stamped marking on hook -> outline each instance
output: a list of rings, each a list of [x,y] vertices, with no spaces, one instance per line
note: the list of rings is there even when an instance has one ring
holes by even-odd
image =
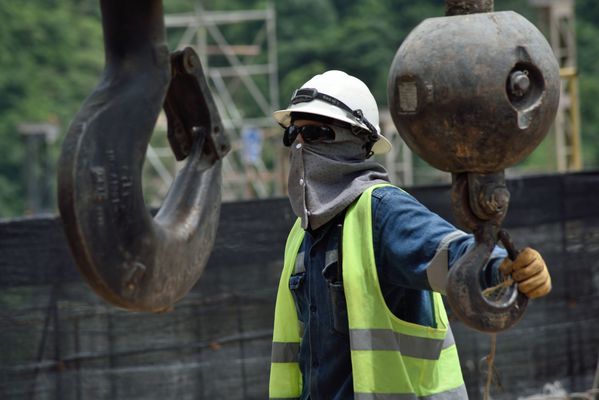
[[[120,192],[122,197],[125,198],[129,197],[131,194],[132,182],[128,167],[126,166],[122,166],[121,168],[120,183]]]
[[[106,178],[106,172],[104,168],[100,166],[96,166],[91,168],[93,187],[94,199],[96,203],[95,209],[96,217],[96,221],[99,227],[103,227],[105,223],[104,213],[102,204],[108,199],[108,192]]]
[[[108,183],[108,189],[109,199],[112,205],[113,211],[113,217],[117,217],[119,213],[120,205],[119,187],[118,182],[118,177],[115,171],[116,167],[115,164],[116,156],[114,150],[106,150],[106,157],[108,164],[108,174],[109,178]]]
[[[91,171],[93,179],[94,191],[94,198],[96,202],[102,202],[108,199],[106,180],[106,173],[104,168],[100,166],[91,167]]]
[[[131,262],[127,262],[122,265],[126,272],[123,277],[124,286],[125,292],[132,292],[136,290],[139,286],[141,280],[145,274],[147,268],[143,263],[135,261]]]
[[[117,164],[117,156],[115,150],[110,149],[105,151],[107,163],[107,173],[103,172],[104,176],[109,176],[106,182],[107,190],[107,196],[112,208],[113,223],[124,219],[130,220],[128,213],[129,199],[132,194],[133,181],[129,167],[127,165]]]

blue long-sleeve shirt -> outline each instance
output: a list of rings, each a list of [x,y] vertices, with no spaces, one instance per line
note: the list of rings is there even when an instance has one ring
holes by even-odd
[[[395,315],[406,321],[423,325],[434,326],[431,290],[443,292],[448,269],[460,258],[474,241],[473,237],[464,233],[426,208],[409,194],[395,187],[383,187],[374,190],[372,196],[373,249],[382,292],[386,302]],[[346,305],[338,269],[337,250],[343,215],[340,215],[316,231],[307,230],[299,252],[294,273],[290,278],[289,286],[294,296],[300,322],[303,328],[299,359],[303,380],[302,400],[353,400],[353,387]],[[492,265],[505,256],[505,252],[497,247],[488,265]]]

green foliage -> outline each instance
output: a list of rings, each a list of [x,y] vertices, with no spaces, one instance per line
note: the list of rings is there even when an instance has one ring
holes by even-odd
[[[396,50],[410,30],[426,17],[442,15],[443,8],[434,1],[419,2],[401,1],[359,0],[346,1],[292,0],[276,3],[278,21],[279,63],[281,82],[281,103],[285,105],[291,92],[313,75],[328,69],[341,69],[351,74],[358,76],[368,84],[380,105],[386,104],[386,82],[388,70]]]
[[[27,155],[17,129],[18,124],[24,122],[54,122],[64,134],[72,117],[99,78],[104,60],[99,6],[97,0],[7,0],[0,2],[0,130],[0,218],[22,214],[24,193],[22,171]],[[277,11],[277,27],[280,103],[286,105],[292,92],[314,74],[330,69],[342,69],[363,79],[371,88],[381,107],[386,106],[386,82],[389,67],[396,50],[409,32],[423,19],[443,15],[443,2],[438,0],[291,0],[279,1],[257,0],[202,0],[202,8],[208,10],[239,10],[262,9],[271,2]],[[599,167],[599,105],[594,100],[599,97],[599,3],[593,0],[578,0],[576,4],[583,148],[585,167]],[[256,33],[251,24],[246,27],[232,25],[223,28],[223,33],[231,43],[250,43]],[[534,22],[538,16],[526,3],[519,0],[495,1],[496,10],[515,10]],[[165,13],[184,13],[200,9],[197,0],[169,0],[164,2]],[[547,142],[523,164],[534,168],[550,164],[552,143]],[[62,136],[52,147],[54,160],[58,152]],[[178,33],[170,33],[171,46]],[[244,93],[237,93],[236,98],[244,98]]]
[[[582,126],[583,159],[586,167],[595,167],[599,166],[599,103],[595,100],[599,98],[599,24],[599,4],[593,1],[578,1],[579,15],[589,16],[588,20],[580,17],[577,21],[577,33],[578,47],[580,107]]]
[[[25,210],[23,202],[24,194],[22,173],[23,165],[28,156],[24,154],[22,139],[18,133],[17,125],[24,122],[49,122],[58,124],[61,132],[65,131],[70,119],[93,86],[99,75],[103,61],[101,55],[102,43],[97,7],[89,7],[90,2],[71,0],[38,0],[25,2],[9,0],[0,4],[0,49],[0,147],[0,217],[22,214]],[[58,143],[51,149],[55,158],[58,151]]]

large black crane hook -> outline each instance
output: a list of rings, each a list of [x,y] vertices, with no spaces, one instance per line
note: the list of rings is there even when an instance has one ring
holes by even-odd
[[[58,201],[66,235],[79,270],[95,292],[111,303],[127,309],[141,311],[161,311],[169,308],[187,293],[200,276],[211,252],[219,218],[221,198],[221,160],[230,148],[197,55],[190,48],[170,55],[167,47],[161,0],[101,0],[101,5],[106,57],[106,65],[101,81],[84,103],[71,124],[64,142],[58,168]],[[142,188],[142,167],[154,124],[163,105],[167,116],[169,141],[178,160],[187,158],[186,164],[177,175],[158,213],[153,218],[144,202]]]
[[[484,296],[480,272],[487,262],[497,241],[502,240],[512,257],[516,254],[507,235],[501,228],[509,203],[509,193],[505,184],[504,169],[522,160],[542,141],[554,119],[559,101],[559,67],[552,50],[542,34],[528,20],[513,12],[493,12],[493,0],[446,0],[446,17],[426,19],[412,31],[399,48],[392,63],[388,83],[388,95],[392,118],[401,136],[411,149],[434,167],[453,173],[452,204],[459,224],[475,233],[475,244],[450,271],[448,276],[447,297],[452,309],[465,323],[478,330],[492,332],[507,329],[520,319],[528,302],[513,285],[507,296],[495,301]]]

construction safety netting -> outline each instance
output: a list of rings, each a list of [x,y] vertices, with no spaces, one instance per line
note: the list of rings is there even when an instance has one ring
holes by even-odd
[[[266,399],[274,305],[286,236],[294,218],[286,198],[224,204],[215,248],[203,276],[191,292],[169,312],[158,314],[135,313],[117,309],[98,298],[79,277],[69,252],[58,216],[0,221],[0,399],[42,400]],[[515,399],[541,393],[545,384],[558,385],[565,393],[592,389],[599,349],[599,172],[584,173],[520,178],[507,182],[512,196],[505,225],[519,247],[532,246],[544,254],[553,278],[553,292],[546,298],[531,302],[523,320],[510,330],[497,336],[497,350],[491,390],[493,399]],[[481,399],[487,376],[486,356],[490,349],[490,336],[471,330],[453,318],[453,328],[461,359],[462,368],[471,399]],[[409,189],[425,205],[452,221],[448,185]]]

